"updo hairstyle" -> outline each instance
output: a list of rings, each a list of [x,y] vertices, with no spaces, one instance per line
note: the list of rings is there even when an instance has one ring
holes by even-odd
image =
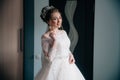
[[[60,11],[56,8],[52,6],[45,6],[47,7],[43,7],[43,10],[42,8],[40,16],[43,21],[47,23],[50,19],[51,18],[51,14],[55,12],[59,12]]]

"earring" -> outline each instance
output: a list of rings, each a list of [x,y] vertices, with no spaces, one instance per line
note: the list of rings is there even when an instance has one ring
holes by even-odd
[[[50,31],[51,30],[51,26],[49,26]]]
[[[61,25],[62,26],[58,29],[63,30],[63,26]]]

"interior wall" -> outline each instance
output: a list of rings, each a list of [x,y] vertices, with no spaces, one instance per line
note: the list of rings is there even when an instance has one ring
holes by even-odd
[[[23,70],[22,68],[23,64],[22,66],[23,60],[22,52],[19,51],[19,39],[18,32],[21,27],[23,27],[23,14],[22,16],[23,10],[22,12],[23,8],[23,5],[22,0],[1,0],[0,3],[1,1],[0,5],[1,3],[0,8],[1,6],[0,15],[0,77],[1,75],[0,80],[22,80],[22,74],[23,76],[22,71]]]
[[[41,67],[41,51],[42,53],[41,48],[41,38],[42,34],[46,31],[47,27],[48,27],[46,23],[44,23],[40,17],[40,13],[42,8],[45,6],[49,5],[49,0],[42,0],[44,1],[39,0],[35,0],[34,3],[35,4],[34,7],[34,78],[40,69]]]
[[[120,65],[120,8],[119,10],[120,6],[120,1],[118,0],[95,0],[95,22],[94,39],[94,77],[93,75],[94,79],[95,80],[119,80],[118,77],[119,77]]]

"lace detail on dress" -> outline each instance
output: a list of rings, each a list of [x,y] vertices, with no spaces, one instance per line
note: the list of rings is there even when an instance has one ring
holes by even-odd
[[[71,52],[69,48],[70,48],[70,41],[68,37],[66,32],[62,30],[63,31],[58,32],[56,36],[56,47],[54,49],[50,47],[50,45],[52,42],[51,38],[47,37],[42,37],[42,47],[44,55],[43,65],[41,69],[37,75],[35,79],[36,80],[85,80],[81,72],[80,71],[74,63],[72,64],[69,63],[69,56]]]

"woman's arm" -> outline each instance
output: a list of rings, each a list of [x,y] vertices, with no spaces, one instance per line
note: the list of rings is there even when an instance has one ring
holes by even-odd
[[[56,51],[55,42],[51,41],[51,40],[44,36],[42,36],[42,48],[44,55],[46,58],[47,60],[48,58],[48,61],[52,62],[54,59]]]
[[[69,49],[69,63],[71,64],[75,63],[75,60],[73,55]],[[68,38],[69,38],[65,30],[62,30]]]

